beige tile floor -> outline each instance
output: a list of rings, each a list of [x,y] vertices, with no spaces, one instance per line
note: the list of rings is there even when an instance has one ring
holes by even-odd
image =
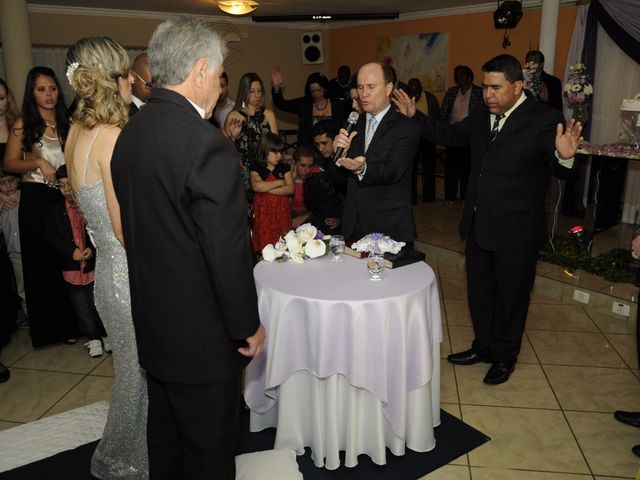
[[[580,306],[560,304],[550,296],[535,293],[519,362],[510,381],[502,385],[490,387],[481,383],[487,365],[461,367],[442,362],[441,391],[442,408],[490,436],[491,441],[425,477],[426,480],[589,480],[634,478],[639,460],[630,451],[632,445],[640,443],[640,430],[614,421],[612,413],[617,408],[640,411],[640,384],[635,344],[635,325],[597,310],[588,310]],[[74,346],[62,345],[33,349],[26,331],[19,331],[0,355],[0,361],[10,366],[12,373],[11,381],[0,385],[0,430],[97,401],[109,399],[113,378],[111,355],[91,360],[80,342]],[[430,262],[438,277],[442,296],[444,339],[441,349],[443,358],[453,350],[467,349],[473,336],[466,300],[465,273],[452,267]],[[428,225],[428,219],[418,219],[419,228]]]

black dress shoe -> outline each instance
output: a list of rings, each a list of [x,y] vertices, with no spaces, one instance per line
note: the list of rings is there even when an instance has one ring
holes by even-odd
[[[1,363],[0,364],[0,383],[3,383],[10,379],[10,370],[5,366]]]
[[[640,427],[640,412],[622,411],[619,410],[614,412],[614,418],[619,421],[623,423],[631,426]]]
[[[516,361],[514,360],[507,360],[493,363],[485,376],[483,380],[485,384],[494,385],[505,383],[509,379],[510,375],[514,370]]]
[[[632,447],[632,451],[636,456],[640,457],[640,444]]]
[[[453,364],[460,365],[470,365],[482,362],[487,363],[491,363],[490,356],[486,353],[482,353],[478,352],[473,349],[470,349],[465,351],[451,354],[447,357],[449,362]]]

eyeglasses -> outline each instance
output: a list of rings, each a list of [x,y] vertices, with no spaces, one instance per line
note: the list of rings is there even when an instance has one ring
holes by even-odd
[[[153,84],[145,81],[138,73],[133,70],[131,72],[139,81],[143,83],[144,87],[150,90],[151,89],[153,88]]]

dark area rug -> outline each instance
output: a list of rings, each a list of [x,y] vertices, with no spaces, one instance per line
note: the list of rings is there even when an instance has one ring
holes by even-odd
[[[490,440],[487,436],[442,410],[441,413],[441,425],[435,429],[437,443],[436,448],[430,452],[420,453],[407,449],[404,456],[396,457],[387,450],[387,464],[383,466],[376,465],[365,455],[359,456],[357,466],[353,468],[342,467],[332,471],[315,467],[308,448],[304,455],[296,458],[305,480],[344,479],[380,480],[384,479],[403,480],[415,480],[463,455]],[[94,477],[89,474],[91,456],[98,442],[96,441],[33,463],[0,474],[0,480],[30,480],[39,479],[90,480]],[[242,417],[243,426],[239,454],[272,449],[275,439],[275,429],[269,429],[256,433],[250,433],[248,428],[249,422],[248,411],[244,410]]]

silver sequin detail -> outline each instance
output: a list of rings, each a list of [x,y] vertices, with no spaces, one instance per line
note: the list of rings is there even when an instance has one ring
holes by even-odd
[[[96,449],[91,461],[91,472],[95,477],[105,480],[137,480],[148,479],[148,458],[146,436],[148,400],[145,374],[139,365],[134,328],[132,320],[127,261],[125,251],[114,235],[107,208],[103,182],[83,185],[78,194],[79,203],[96,249],[95,285],[94,290],[96,305],[112,345],[115,375],[111,403],[103,437]]]

